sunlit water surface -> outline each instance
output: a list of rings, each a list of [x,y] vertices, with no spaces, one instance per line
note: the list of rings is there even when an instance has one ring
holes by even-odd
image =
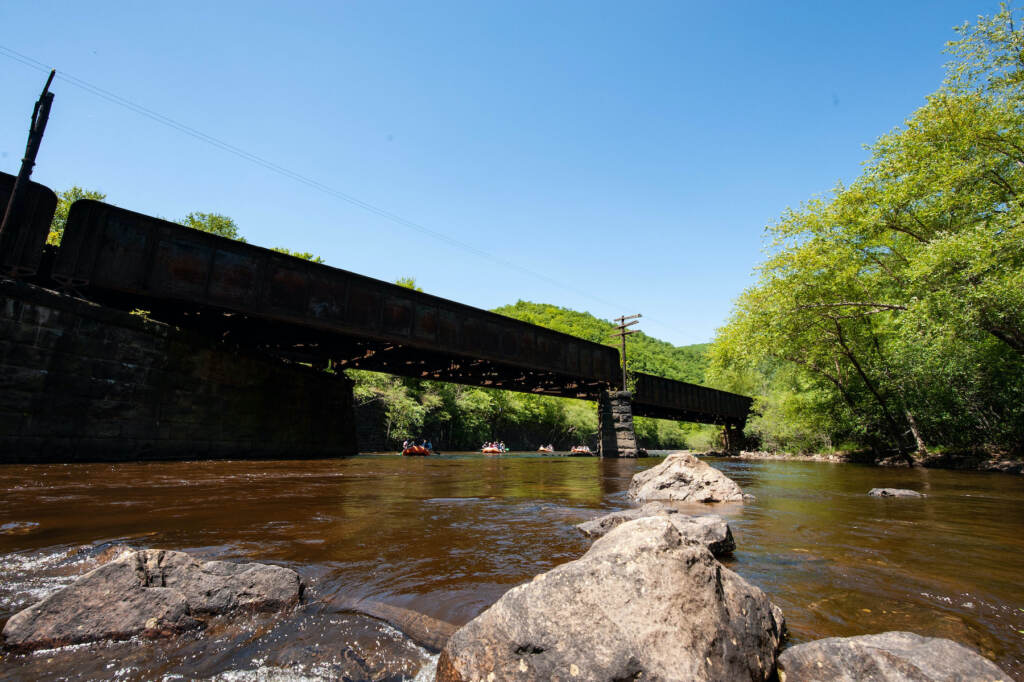
[[[346,610],[354,598],[370,598],[457,624],[467,622],[513,586],[585,552],[589,544],[572,526],[605,512],[630,506],[624,494],[633,473],[660,461],[465,454],[425,458],[371,455],[338,460],[0,466],[0,621],[96,565],[95,555],[112,544],[179,549],[203,558],[258,560],[295,568],[309,585],[304,604],[284,617],[251,617],[211,623],[205,632],[160,642],[130,642],[72,647],[0,659],[0,678],[151,679],[213,678],[226,680],[365,679],[429,679],[435,657],[384,623]],[[901,630],[951,638],[983,652],[1018,680],[1024,677],[1024,480],[1019,476],[927,470],[891,470],[840,464],[768,461],[710,460],[758,499],[713,510],[729,518],[739,549],[725,564],[765,590],[786,614],[793,643],[819,638]],[[925,499],[878,499],[865,495],[871,487],[908,487],[927,493]]]

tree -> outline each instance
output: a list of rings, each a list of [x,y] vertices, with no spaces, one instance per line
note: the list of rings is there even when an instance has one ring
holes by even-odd
[[[416,284],[415,278],[411,277],[403,277],[398,279],[395,283],[399,286],[423,293],[424,290]]]
[[[995,16],[959,28],[961,38],[947,46],[955,58],[945,82],[902,127],[879,138],[861,176],[849,186],[838,185],[830,197],[806,203],[769,227],[770,257],[759,268],[759,282],[740,297],[729,323],[720,332],[711,351],[711,377],[725,387],[751,382],[750,374],[762,374],[758,405],[762,435],[778,442],[793,441],[782,432],[798,433],[803,441],[850,439],[861,446],[926,453],[929,445],[1015,447],[1024,432],[1024,272],[1024,215],[1020,199],[1024,190],[1024,67],[1024,40],[1006,8]]]
[[[306,260],[320,264],[326,263],[324,259],[309,252],[301,252],[293,251],[284,247],[272,247],[272,250],[276,252]]]
[[[62,239],[71,205],[76,201],[82,199],[88,199],[102,201],[106,199],[107,194],[93,190],[86,190],[78,186],[74,186],[58,194],[58,202],[47,239],[47,244],[59,245]]]
[[[222,214],[215,213],[191,212],[178,222],[184,226],[235,240],[245,242],[245,238],[241,237],[237,226],[233,219]]]

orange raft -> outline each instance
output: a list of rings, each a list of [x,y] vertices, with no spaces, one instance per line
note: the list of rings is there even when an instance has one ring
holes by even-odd
[[[431,451],[424,447],[416,445],[405,448],[402,452],[402,456],[427,456],[431,454]]]
[[[485,447],[480,451],[484,454],[502,454],[502,450],[498,448],[492,447]]]

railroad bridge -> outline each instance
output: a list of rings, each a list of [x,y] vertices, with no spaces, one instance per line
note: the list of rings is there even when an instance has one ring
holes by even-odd
[[[79,200],[71,206],[60,248],[43,248],[57,201],[52,190],[32,182],[21,217],[1,235],[0,265],[5,273],[120,310],[146,309],[153,318],[215,337],[228,345],[253,349],[282,360],[335,370],[355,368],[485,387],[598,401],[600,421],[600,451],[603,456],[636,456],[637,450],[631,419],[635,415],[722,425],[728,445],[741,431],[752,402],[747,397],[684,382],[637,373],[632,393],[623,389],[618,349],[357,274],[182,226],[175,223],[92,200]],[[0,173],[0,206],[5,205],[15,177]]]

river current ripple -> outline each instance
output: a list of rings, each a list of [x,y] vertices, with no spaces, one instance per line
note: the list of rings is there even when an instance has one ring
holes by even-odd
[[[427,458],[369,455],[336,460],[189,462],[1,466],[0,475],[0,621],[96,566],[96,557],[111,545],[179,549],[203,558],[271,562],[296,569],[308,584],[308,599],[291,614],[211,623],[205,632],[160,642],[137,641],[72,647],[0,658],[0,678],[289,680],[350,679],[429,680],[436,657],[384,623],[345,609],[355,599],[368,598],[462,625],[513,586],[585,552],[589,544],[572,526],[602,513],[630,506],[624,494],[633,474],[660,461],[458,454]],[[764,589],[786,614],[793,644],[818,638],[903,630],[955,639],[993,659],[1015,679],[1024,680],[1024,478],[1007,474],[870,468],[856,465],[777,461],[709,460],[758,499],[712,510],[729,518],[739,547],[725,564]],[[927,493],[924,499],[877,499],[865,495],[871,487],[907,487]]]

